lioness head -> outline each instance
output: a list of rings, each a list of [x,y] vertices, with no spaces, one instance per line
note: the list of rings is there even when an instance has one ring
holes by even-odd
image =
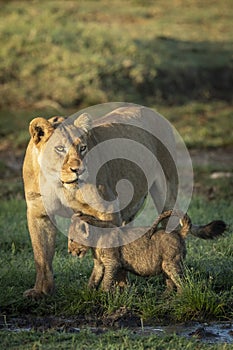
[[[60,184],[68,189],[82,181],[87,177],[87,171],[83,160],[88,150],[87,141],[87,136],[92,124],[91,118],[88,114],[84,113],[74,120],[72,124],[61,117],[53,117],[48,120],[39,117],[32,120],[29,127],[31,138],[34,145],[34,151],[42,172],[47,177],[52,176],[53,180],[60,183]]]

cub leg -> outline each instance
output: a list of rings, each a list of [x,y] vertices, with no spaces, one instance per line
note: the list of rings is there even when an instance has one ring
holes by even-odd
[[[96,259],[94,259],[94,266],[91,275],[89,279],[88,286],[90,288],[97,289],[99,286],[103,278],[104,272],[104,265]]]
[[[102,289],[107,291],[110,290],[113,285],[115,285],[121,289],[119,290],[123,290],[128,284],[127,273],[125,270],[120,269],[112,270],[107,268],[107,272],[103,264],[101,263],[96,259],[94,259],[94,266],[88,283],[88,287],[91,288],[98,289],[99,286],[102,280]]]
[[[104,275],[103,278],[101,286],[103,291],[110,291],[114,289],[115,286],[116,288],[117,283],[119,283],[119,278],[120,276],[120,281],[122,281],[121,279],[122,275],[119,272],[121,269],[117,261],[112,261],[111,264],[109,264],[105,265]],[[118,278],[118,281],[117,280]]]
[[[167,275],[168,279],[166,282],[167,286],[167,292],[170,292],[173,288],[174,290],[174,285],[177,289],[177,292],[181,293],[180,292],[182,291],[181,280],[183,273],[183,271],[180,258],[175,258],[174,260],[164,261],[162,264],[162,268],[165,274]]]
[[[176,286],[173,281],[169,278],[166,278],[166,289],[165,294],[169,294],[174,290]]]
[[[127,271],[123,269],[118,269],[115,276],[116,284],[116,288],[117,286],[120,290],[121,291],[125,290],[123,289],[129,286],[129,282],[128,278]]]

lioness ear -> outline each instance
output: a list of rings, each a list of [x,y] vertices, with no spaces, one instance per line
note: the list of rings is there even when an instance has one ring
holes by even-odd
[[[56,128],[62,123],[65,121],[65,118],[61,116],[55,116],[48,119],[48,121],[52,124],[54,128]]]
[[[39,117],[32,120],[29,126],[29,131],[34,143],[37,145],[42,139],[45,143],[47,141],[53,132],[54,130],[54,128],[50,122],[43,118]]]
[[[83,113],[74,121],[74,125],[78,128],[82,129],[83,130],[87,133],[91,128],[92,126],[92,120],[91,116],[87,113]]]

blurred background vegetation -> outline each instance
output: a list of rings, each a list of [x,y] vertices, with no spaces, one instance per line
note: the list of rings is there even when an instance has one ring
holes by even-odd
[[[0,37],[1,41],[0,62],[0,193],[8,192],[4,178],[14,177],[19,172],[28,139],[28,122],[36,116],[68,115],[84,107],[105,102],[122,101],[138,103],[156,109],[173,123],[183,138],[189,148],[206,148],[227,147],[227,153],[231,152],[233,144],[232,94],[233,90],[233,19],[232,2],[228,0],[208,0],[204,2],[197,0],[165,0],[149,1],[131,0],[126,2],[122,0],[109,1],[105,0],[95,1],[32,1],[1,1],[0,24]]]
[[[191,0],[126,1],[119,0],[110,2],[106,0],[94,1],[1,1],[0,36],[1,40],[0,61],[0,80],[1,136],[8,134],[13,126],[26,132],[28,120],[37,112],[48,114],[58,113],[63,114],[90,105],[112,101],[122,101],[138,103],[160,110],[184,131],[184,138],[186,133],[191,134],[192,130],[186,128],[202,129],[202,135],[196,135],[198,140],[187,139],[190,145],[224,145],[232,142],[227,134],[232,110],[233,63],[232,48],[233,29],[232,25],[233,19],[232,4],[230,0],[209,0],[205,1]],[[23,142],[25,134],[17,137],[18,143]],[[222,141],[218,138],[223,128]],[[180,120],[184,120],[185,126],[180,124]]]
[[[122,0],[109,1],[105,0],[95,1],[25,1],[1,1],[0,24],[0,38],[1,42],[0,61],[0,197],[15,191],[16,183],[6,184],[5,179],[14,178],[19,174],[25,149],[29,138],[27,123],[36,116],[68,115],[82,108],[95,104],[117,101],[133,102],[156,109],[173,123],[183,138],[189,148],[215,148],[224,147],[224,152],[231,153],[233,144],[232,94],[233,90],[233,13],[231,0],[205,0],[165,0],[149,1],[131,0],[126,2]]]

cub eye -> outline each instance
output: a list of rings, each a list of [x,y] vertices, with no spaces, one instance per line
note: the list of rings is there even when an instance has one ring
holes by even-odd
[[[80,145],[80,152],[83,153],[87,148],[87,146],[86,145],[82,145],[81,147]]]
[[[65,151],[65,147],[61,145],[59,145],[54,148],[59,152],[64,152]]]

